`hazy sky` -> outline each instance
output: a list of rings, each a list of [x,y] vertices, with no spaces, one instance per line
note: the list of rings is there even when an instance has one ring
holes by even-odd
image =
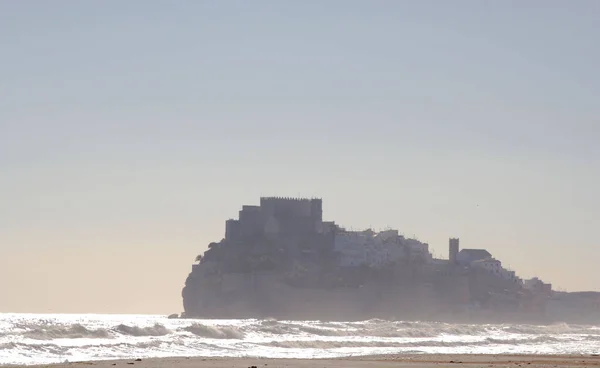
[[[561,288],[600,290],[598,232],[600,225],[600,1],[459,1],[346,0],[162,1],[43,1],[3,0],[0,9],[0,312],[55,312],[170,313],[182,311],[180,292],[195,256],[224,235],[224,220],[236,216],[242,204],[257,204],[261,195],[316,196],[324,198],[324,217],[349,227],[380,229],[389,226],[428,242],[438,256],[447,257],[447,237],[460,236],[462,247],[484,247],[523,277],[539,276]]]

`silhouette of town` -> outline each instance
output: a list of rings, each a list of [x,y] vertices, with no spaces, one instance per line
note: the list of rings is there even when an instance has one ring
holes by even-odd
[[[243,205],[238,218],[227,220],[224,239],[209,244],[207,251],[197,257],[182,292],[185,317],[220,318],[270,318],[337,320],[362,320],[371,318],[436,320],[474,322],[530,321],[535,322],[599,320],[600,299],[597,293],[570,293],[553,291],[552,285],[538,278],[522,279],[515,271],[508,269],[486,249],[461,248],[459,238],[449,238],[447,259],[433,258],[428,244],[390,229],[377,232],[372,230],[350,231],[332,221],[323,221],[323,199],[262,197],[259,205]]]

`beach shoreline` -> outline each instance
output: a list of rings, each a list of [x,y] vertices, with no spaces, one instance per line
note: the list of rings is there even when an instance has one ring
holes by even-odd
[[[441,354],[389,354],[385,355],[360,356],[335,358],[304,359],[284,358],[277,359],[244,357],[240,358],[198,357],[179,357],[167,358],[129,359],[89,361],[34,365],[6,365],[2,367],[40,367],[69,368],[93,366],[95,368],[113,368],[117,367],[128,368],[235,368],[239,367],[246,368],[256,367],[271,368],[285,367],[290,368],[310,368],[314,367],[329,368],[379,368],[397,366],[413,368],[478,367],[484,368],[505,367],[551,368],[566,367],[583,367],[600,366],[600,356],[596,354],[568,355],[501,355]]]

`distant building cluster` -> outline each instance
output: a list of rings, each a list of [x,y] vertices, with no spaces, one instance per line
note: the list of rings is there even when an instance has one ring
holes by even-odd
[[[421,260],[424,262],[430,261],[432,257],[429,251],[428,244],[419,241],[415,239],[408,239],[399,234],[397,230],[389,230],[378,232],[377,233],[371,230],[359,231],[347,231],[342,229],[336,232],[334,250],[340,254],[340,265],[344,267],[365,266],[375,268],[379,268],[388,265],[396,264],[404,260]]]
[[[463,267],[482,270],[492,275],[520,285],[529,290],[551,291],[551,284],[547,284],[537,278],[526,280],[519,278],[514,271],[504,268],[500,260],[495,259],[486,249],[460,249],[460,242],[458,238],[449,238],[449,260],[434,259],[429,250],[429,245],[416,239],[406,238],[396,230],[388,230],[376,232],[370,229],[362,231],[349,231],[338,226],[333,222],[323,221],[322,199],[311,198],[262,197],[259,205],[244,205],[240,211],[238,219],[231,219],[226,222],[225,240],[238,241],[260,236],[273,237],[294,237],[311,235],[333,235],[333,251],[338,254],[340,267],[354,267],[365,266],[373,268],[379,268],[405,261],[438,264],[448,263]]]
[[[272,277],[296,288],[337,290],[358,289],[379,283],[391,285],[402,291],[398,295],[413,295],[405,300],[422,301],[423,306],[443,303],[467,311],[480,308],[490,310],[542,314],[546,298],[553,295],[552,286],[536,277],[524,280],[508,269],[486,249],[461,249],[459,238],[449,238],[447,260],[432,257],[428,244],[417,239],[405,237],[396,229],[351,231],[339,226],[334,221],[323,221],[322,199],[263,197],[258,205],[243,205],[237,219],[226,220],[224,240],[209,244],[209,249],[198,257],[184,289],[184,303],[186,311],[200,316],[199,308],[216,296],[250,287],[244,283],[252,279],[252,288],[259,288],[258,279]],[[201,300],[204,289],[207,297]],[[222,307],[215,307],[214,314]]]

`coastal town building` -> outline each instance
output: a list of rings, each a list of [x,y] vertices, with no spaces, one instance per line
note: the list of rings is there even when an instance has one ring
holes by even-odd
[[[469,266],[472,262],[480,260],[484,260],[493,257],[487,250],[483,249],[461,249],[456,256],[457,263],[464,266]]]
[[[402,237],[398,235],[398,231],[390,230],[377,233],[369,230],[364,231],[343,231],[336,234],[334,242],[334,250],[339,254],[340,266],[345,267],[369,266],[370,267],[381,267],[386,264],[395,263],[406,256],[406,250],[401,244]]]
[[[493,258],[482,259],[476,260],[470,263],[470,266],[476,268],[480,268],[485,270],[490,273],[492,273],[498,276],[502,276],[504,271],[500,261]]]
[[[524,280],[523,284],[525,289],[538,292],[550,294],[552,291],[552,285],[548,283],[544,283],[542,280],[537,277],[533,277],[533,278],[525,280]]]

